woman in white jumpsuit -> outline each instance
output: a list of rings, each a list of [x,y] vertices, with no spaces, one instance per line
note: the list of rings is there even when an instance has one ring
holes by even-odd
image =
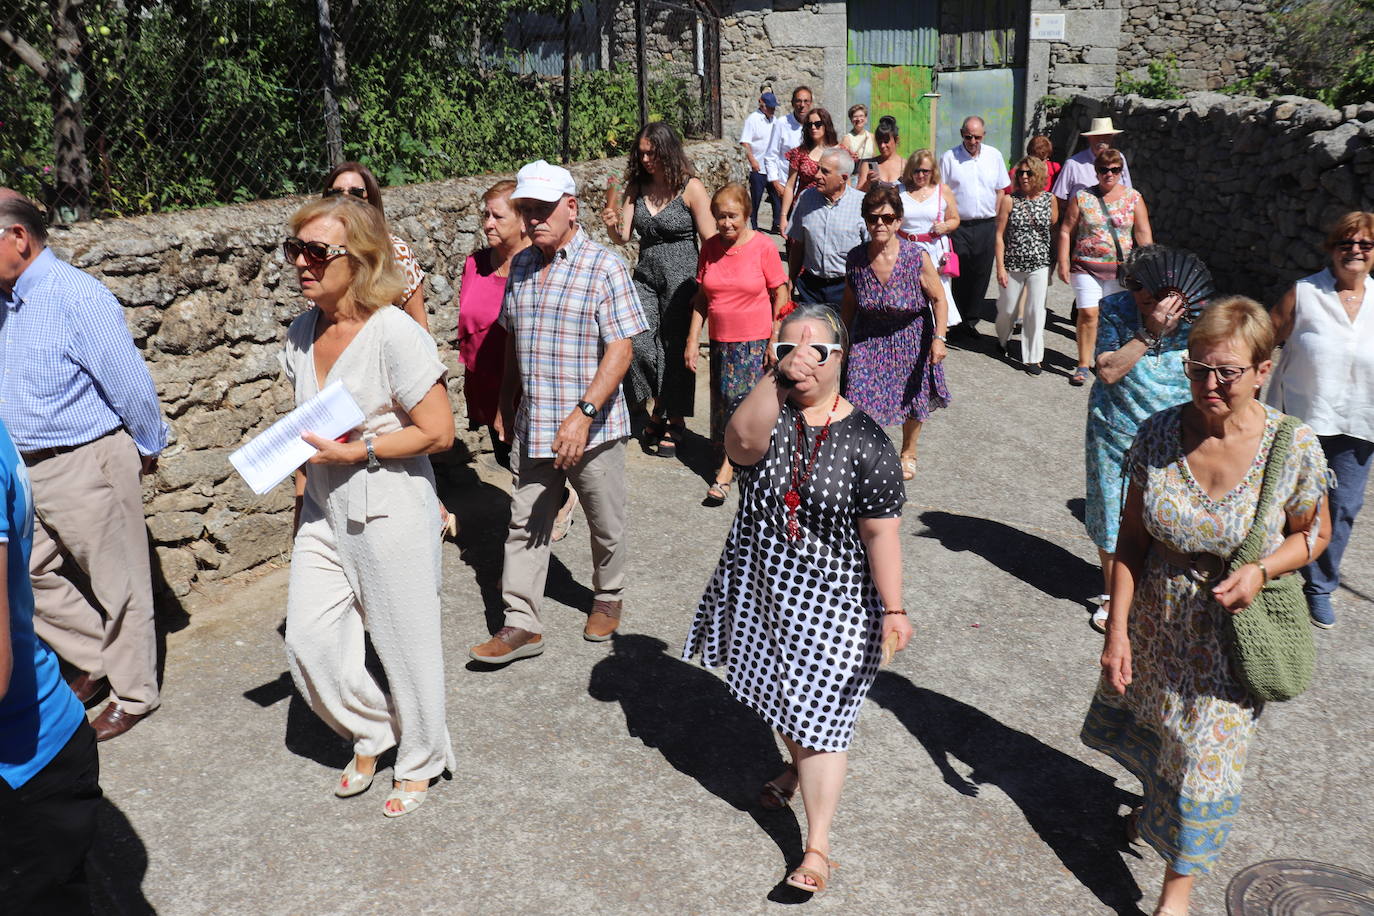
[[[440,542],[434,530],[439,514],[429,454],[452,446],[454,423],[444,383],[445,370],[431,337],[401,311],[387,307],[403,285],[384,223],[375,209],[344,196],[309,203],[294,215],[283,251],[296,269],[303,296],[315,306],[296,318],[289,327],[282,363],[300,405],[335,380],[342,381],[363,412],[365,421],[338,441],[305,435],[318,450],[297,476],[296,525],[288,595],[286,645],[292,676],[308,704],[332,729],[353,742],[354,755],[334,791],[341,797],[358,795],[371,785],[378,755],[399,744],[392,791],[382,813],[393,818],[418,808],[431,781],[455,765],[445,717],[444,669],[440,633]],[[365,666],[365,634],[369,636],[387,676],[389,696]]]

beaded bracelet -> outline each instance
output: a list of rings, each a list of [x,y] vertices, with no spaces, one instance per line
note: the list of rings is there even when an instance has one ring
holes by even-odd
[[[883,614],[885,615],[898,615],[907,616],[907,611],[904,609],[897,608],[899,609],[884,609]]]

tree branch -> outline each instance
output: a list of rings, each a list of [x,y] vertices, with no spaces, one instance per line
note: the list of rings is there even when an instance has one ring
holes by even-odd
[[[53,79],[51,67],[41,54],[30,44],[7,27],[0,27],[0,43],[9,48],[19,59],[23,63],[33,70],[40,79],[47,83],[51,84]]]

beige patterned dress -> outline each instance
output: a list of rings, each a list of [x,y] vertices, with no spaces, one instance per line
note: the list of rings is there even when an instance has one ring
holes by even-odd
[[[1226,612],[1211,598],[1210,589],[1150,552],[1130,609],[1129,626],[1133,680],[1122,697],[1100,683],[1081,732],[1084,744],[1108,754],[1140,780],[1144,788],[1144,807],[1138,822],[1140,834],[1179,874],[1208,873],[1223,847],[1240,806],[1243,775],[1249,742],[1261,709],[1232,673],[1223,623]],[[1144,524],[1152,539],[1182,553],[1205,552],[1230,558],[1247,535],[1254,517],[1268,455],[1283,414],[1266,407],[1266,427],[1254,460],[1242,482],[1219,500],[1213,500],[1190,474],[1181,444],[1180,427],[1184,404],[1156,413],[1142,424],[1125,463],[1129,481],[1144,491]],[[1286,513],[1301,515],[1315,510],[1326,493],[1328,475],[1324,455],[1310,426],[1299,425],[1284,464],[1266,526],[1265,554],[1274,551],[1285,538]]]

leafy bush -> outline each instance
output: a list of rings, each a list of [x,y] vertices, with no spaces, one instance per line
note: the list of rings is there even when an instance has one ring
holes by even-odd
[[[1172,53],[1162,59],[1156,58],[1147,63],[1147,75],[1141,79],[1135,79],[1124,73],[1118,74],[1115,86],[1116,93],[1120,95],[1136,94],[1147,98],[1162,99],[1176,99],[1183,98],[1183,92],[1178,82],[1178,67],[1176,58]]]
[[[1374,101],[1374,0],[1271,0],[1279,37],[1277,53],[1290,69],[1290,84],[1284,88],[1304,95],[1313,96],[1331,106]]]

